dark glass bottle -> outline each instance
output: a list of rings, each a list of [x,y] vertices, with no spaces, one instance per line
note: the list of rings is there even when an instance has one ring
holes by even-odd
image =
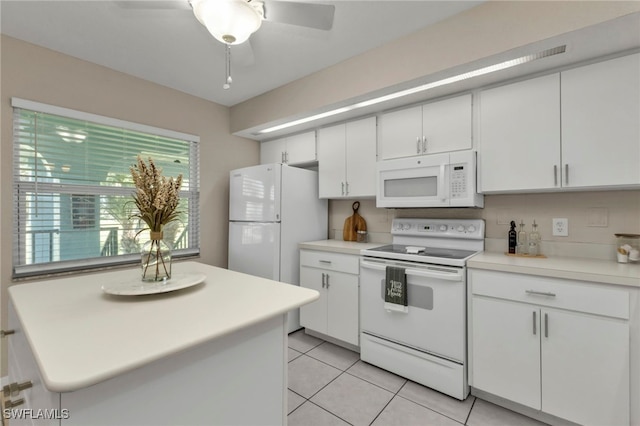
[[[513,254],[517,253],[516,252],[517,242],[517,238],[516,225],[515,221],[511,221],[512,222],[510,224],[511,228],[508,233],[508,253]]]

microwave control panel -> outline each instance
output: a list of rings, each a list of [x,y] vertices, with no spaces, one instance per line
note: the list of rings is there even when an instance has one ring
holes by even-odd
[[[459,165],[451,165],[451,186],[450,184],[451,191],[451,199],[459,198],[463,198],[467,196],[467,171],[465,165],[457,164]]]

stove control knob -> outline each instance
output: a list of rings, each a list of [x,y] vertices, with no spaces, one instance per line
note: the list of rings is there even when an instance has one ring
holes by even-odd
[[[476,230],[475,226],[471,225],[467,228],[467,230],[470,234],[471,233],[475,232]]]
[[[463,232],[465,231],[465,227],[461,225],[460,225],[455,229],[459,232]]]
[[[442,232],[446,232],[447,230],[447,225],[440,225],[439,227],[439,231]]]
[[[397,230],[402,230],[403,228],[403,224],[399,223],[395,223],[394,225],[394,229]]]
[[[404,230],[409,230],[411,229],[411,225],[407,223],[408,224],[404,224],[403,227]]]

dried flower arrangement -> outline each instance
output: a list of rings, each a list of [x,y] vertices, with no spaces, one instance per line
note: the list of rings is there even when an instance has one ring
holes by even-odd
[[[155,275],[149,280],[170,279],[170,266],[165,265],[161,251],[162,229],[164,225],[178,219],[180,213],[177,209],[179,201],[179,192],[182,182],[182,173],[175,179],[162,176],[162,170],[156,166],[152,158],[148,157],[148,165],[139,155],[136,164],[130,168],[131,173],[136,189],[133,199],[138,211],[131,217],[136,217],[147,224],[150,234],[151,246],[148,253],[142,252],[143,280],[148,280],[147,268],[154,263],[156,268]],[[159,270],[161,262],[165,271]]]

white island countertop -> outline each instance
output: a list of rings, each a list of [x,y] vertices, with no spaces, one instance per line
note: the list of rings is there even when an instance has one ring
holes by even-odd
[[[483,252],[474,256],[467,261],[467,268],[483,269],[542,276],[611,284],[628,286],[640,288],[640,263],[620,264],[613,260],[605,260],[582,258],[561,257],[533,258],[508,256],[503,253]]]
[[[113,296],[104,293],[101,288],[104,283],[128,280],[140,274],[139,269],[129,269],[15,285],[9,288],[10,297],[39,367],[45,386],[52,392],[69,392],[93,385],[157,360],[275,317],[317,299],[320,294],[316,291],[194,262],[175,262],[172,273],[199,273],[207,275],[203,283],[177,291],[154,295],[134,296]]]

